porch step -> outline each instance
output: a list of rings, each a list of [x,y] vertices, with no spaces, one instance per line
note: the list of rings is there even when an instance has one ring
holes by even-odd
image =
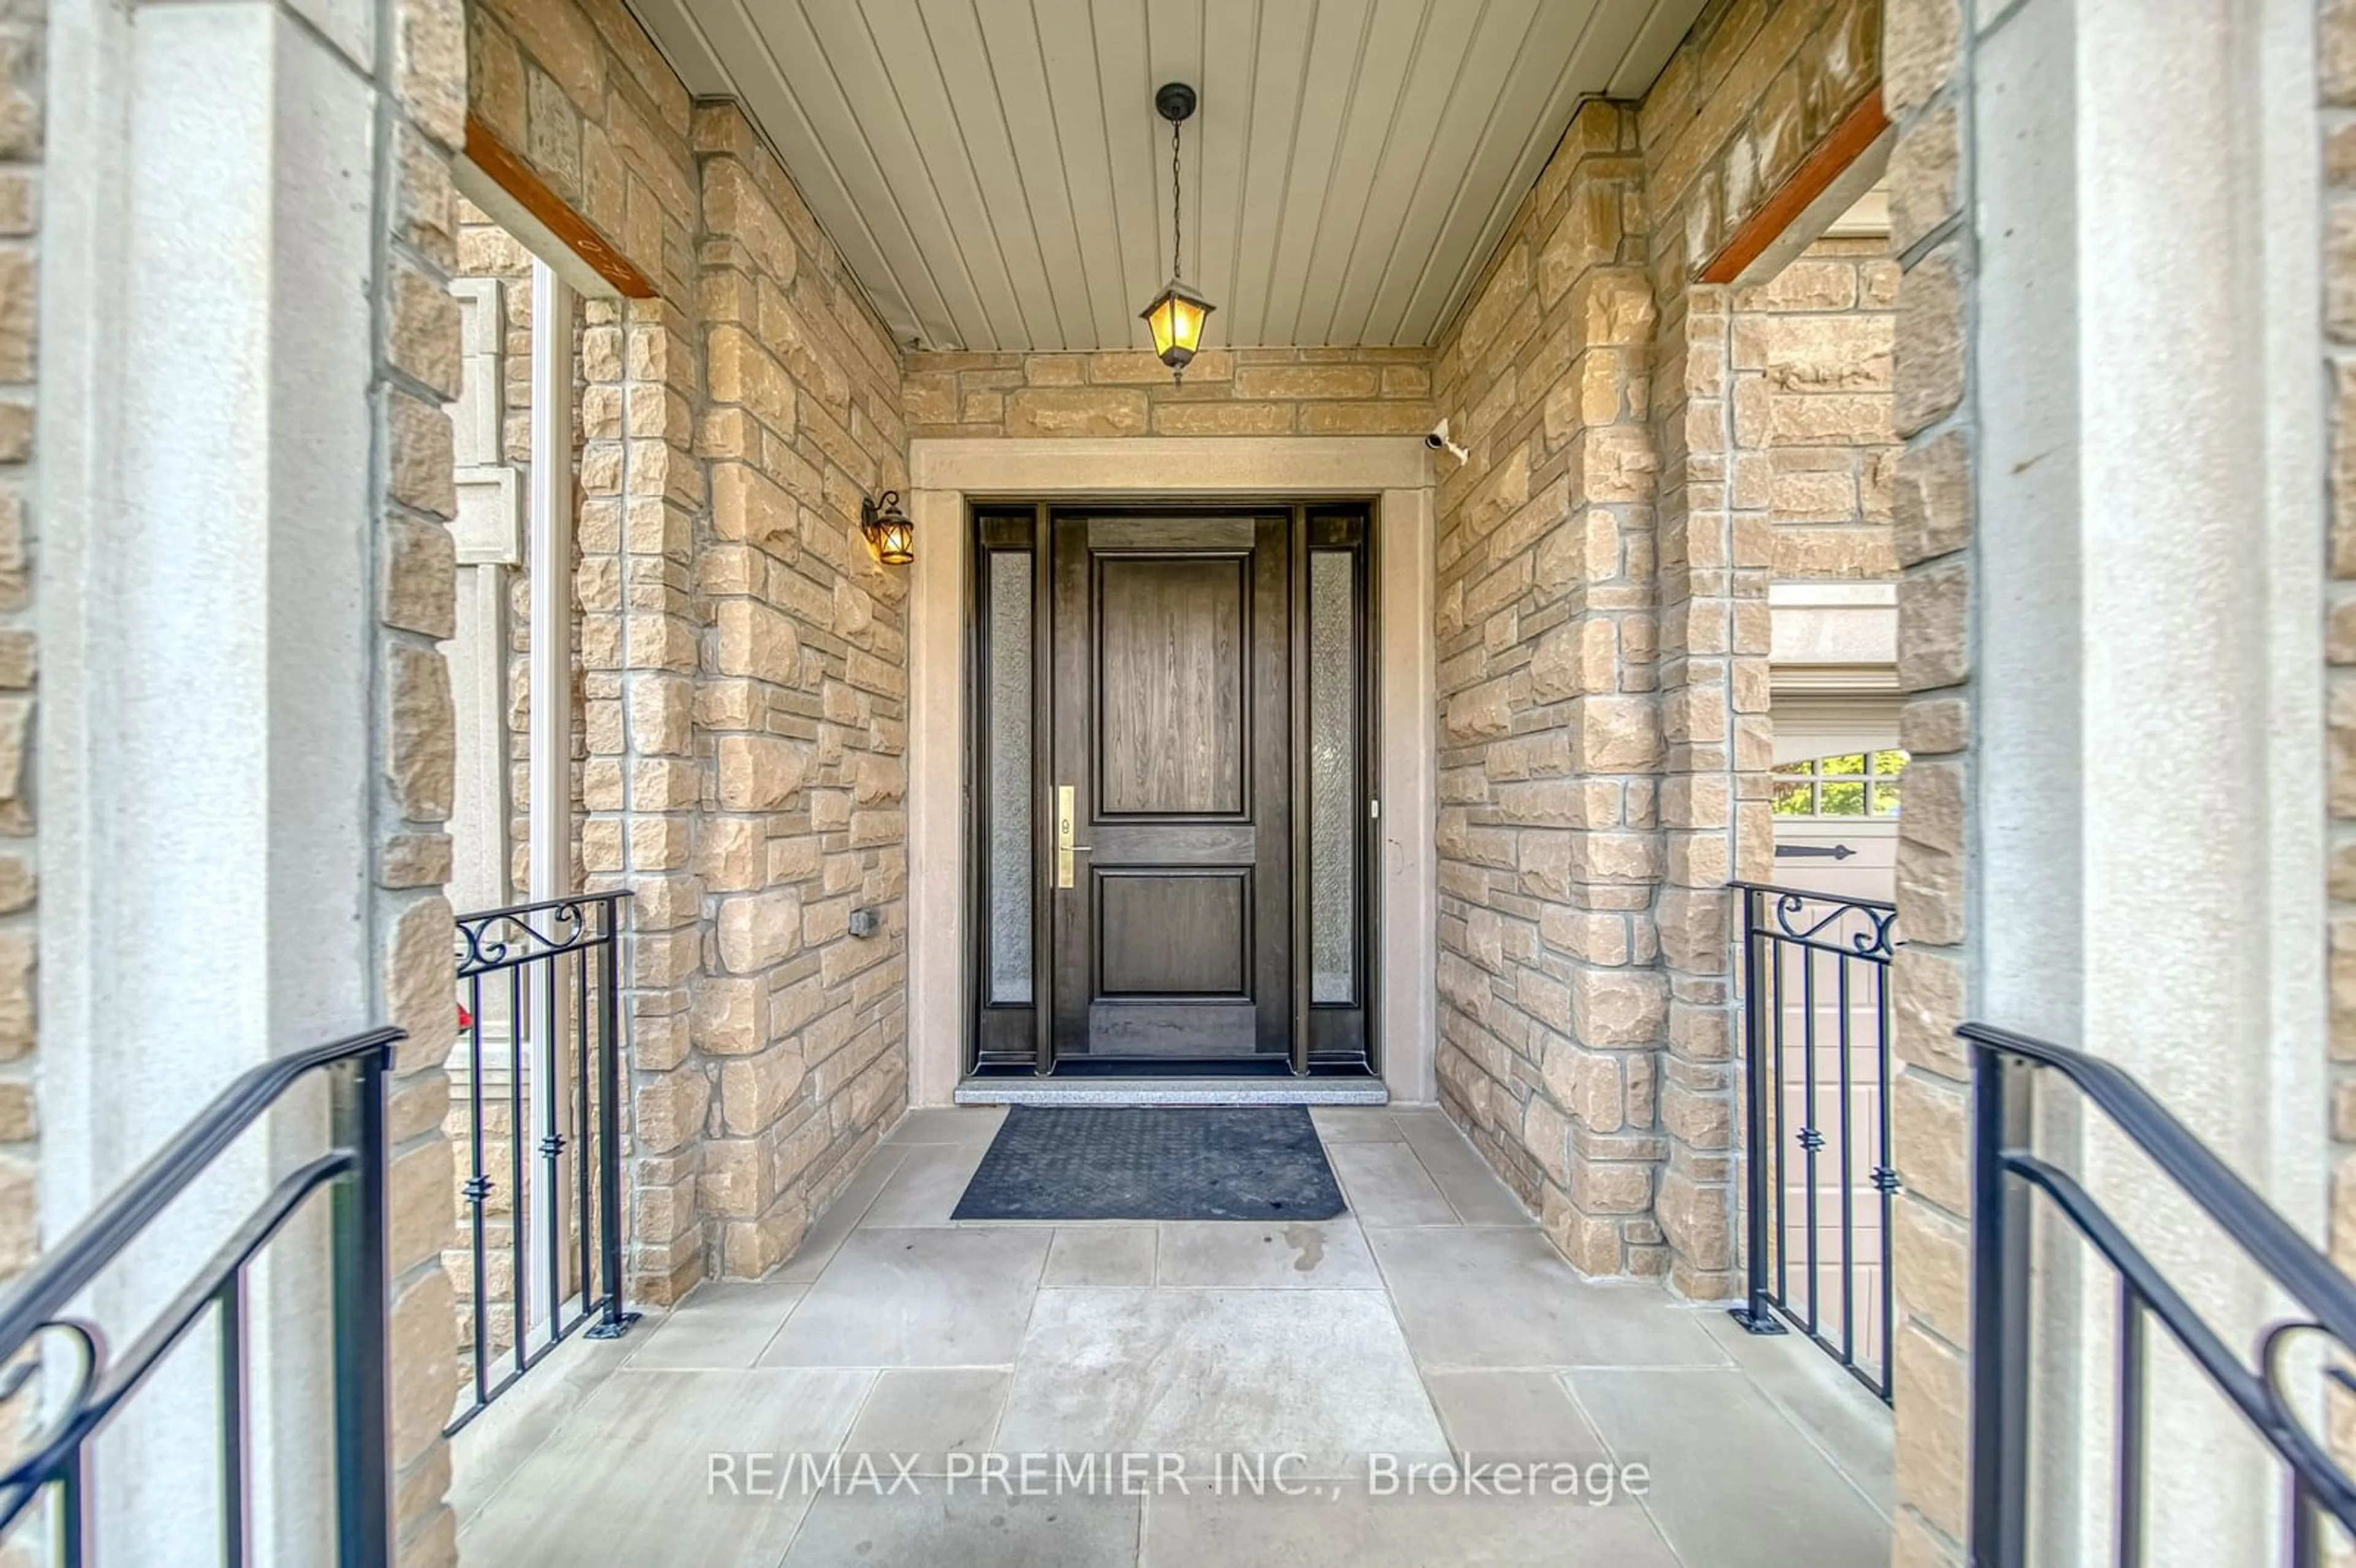
[[[1329,1105],[1381,1105],[1388,1104],[1387,1090],[1380,1081],[1358,1079],[1088,1078],[1076,1080],[1010,1078],[969,1080],[958,1086],[953,1096],[958,1104],[1241,1106],[1290,1104]]]

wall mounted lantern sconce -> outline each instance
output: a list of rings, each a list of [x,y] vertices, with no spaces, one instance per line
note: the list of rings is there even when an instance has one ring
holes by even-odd
[[[913,561],[913,522],[901,511],[897,491],[886,490],[878,499],[862,499],[861,528],[876,560],[884,565],[906,565]]]
[[[1171,281],[1141,315],[1151,327],[1156,356],[1173,370],[1173,383],[1182,382],[1184,369],[1200,347],[1206,317],[1216,307],[1182,281],[1180,259],[1180,127],[1195,111],[1198,97],[1192,86],[1174,82],[1163,85],[1155,95],[1155,110],[1173,125],[1173,257]]]

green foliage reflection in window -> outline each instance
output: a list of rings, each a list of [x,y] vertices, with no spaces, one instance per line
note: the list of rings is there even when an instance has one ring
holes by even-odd
[[[1855,818],[1871,816],[1895,817],[1900,812],[1901,777],[1909,761],[1906,752],[1884,750],[1867,753],[1841,753],[1779,765],[1774,770],[1773,814],[1779,816]]]

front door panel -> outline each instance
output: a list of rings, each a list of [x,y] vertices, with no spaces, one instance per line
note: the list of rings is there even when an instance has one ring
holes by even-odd
[[[1055,960],[1053,1047],[1058,1058],[1285,1056],[1291,1045],[1290,688],[1287,517],[1142,517],[1056,514],[1052,518],[1053,780],[1055,826],[1049,892]]]

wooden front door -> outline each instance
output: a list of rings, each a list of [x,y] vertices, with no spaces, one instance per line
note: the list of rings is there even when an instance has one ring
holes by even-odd
[[[1260,517],[1053,513],[1048,835],[1053,1051],[1057,1059],[1286,1059],[1293,1043],[1290,515],[1278,510]]]

